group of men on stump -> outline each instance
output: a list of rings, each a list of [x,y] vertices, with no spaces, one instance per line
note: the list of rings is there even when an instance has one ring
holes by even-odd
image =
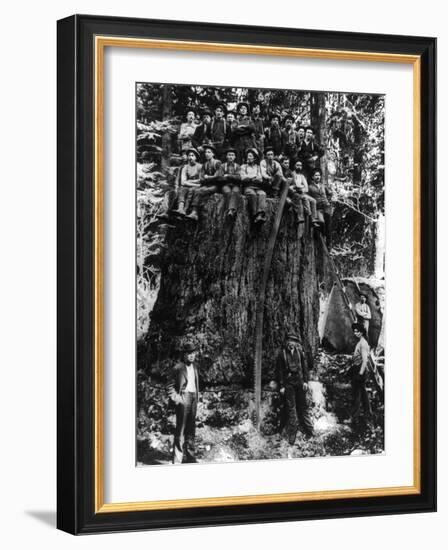
[[[307,364],[303,348],[297,335],[291,333],[286,336],[284,347],[278,353],[276,363],[276,380],[272,384],[283,397],[287,421],[285,431],[289,444],[294,446],[299,428],[307,438],[312,437],[314,430],[307,395],[309,377]],[[173,452],[173,463],[196,463],[195,448],[196,416],[199,391],[199,377],[197,363],[197,348],[191,340],[183,347],[183,360],[175,365],[168,387],[168,393],[176,407],[176,423]],[[358,341],[351,361],[352,403],[349,422],[354,422],[361,414],[361,403],[363,407],[366,420],[370,422],[372,412],[366,388],[369,348],[363,323],[355,323],[352,327]]]
[[[194,110],[189,110],[178,134],[178,143],[183,159],[177,175],[174,192],[170,195],[168,207],[159,217],[166,218],[173,214],[197,221],[201,204],[212,194],[220,192],[226,196],[226,215],[233,219],[237,214],[241,193],[247,198],[249,211],[255,225],[266,222],[266,197],[277,197],[285,179],[289,187],[287,201],[297,214],[297,222],[304,223],[306,213],[311,217],[312,224],[317,227],[323,227],[328,241],[331,233],[331,192],[321,179],[320,160],[325,151],[316,143],[313,127],[299,125],[296,130],[294,117],[289,115],[284,118],[282,126],[279,114],[273,114],[267,126],[265,118],[260,116],[261,105],[257,102],[252,105],[252,113],[249,112],[249,103],[238,103],[237,112],[226,112],[224,105],[220,104],[215,109],[213,117],[209,111],[203,112],[201,124],[196,125]]]

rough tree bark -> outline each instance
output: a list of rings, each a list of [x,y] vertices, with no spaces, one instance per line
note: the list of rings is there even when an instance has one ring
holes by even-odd
[[[310,94],[310,117],[311,125],[315,130],[315,136],[318,143],[326,150],[327,143],[326,120],[326,94],[314,92]],[[327,162],[321,161],[321,168],[324,181],[328,180]]]
[[[225,222],[223,196],[216,194],[203,207],[198,224],[188,221],[182,221],[167,233],[160,288],[143,350],[139,352],[139,366],[155,377],[164,378],[178,356],[180,348],[185,340],[191,338],[198,344],[201,379],[206,386],[232,385],[247,386],[253,382],[255,313],[257,296],[268,238],[275,215],[277,200],[269,199],[267,210],[268,222],[260,229],[255,228],[248,219],[246,203],[242,198],[236,222]],[[322,267],[321,251],[317,240],[307,221],[304,228],[298,225],[291,211],[285,210],[279,231],[266,292],[263,352],[263,383],[270,381],[274,375],[275,355],[283,343],[286,333],[293,331],[301,335],[307,358],[310,363],[318,345],[317,329],[319,313],[318,274]]]
[[[162,120],[169,120],[172,116],[172,85],[164,85],[162,89]],[[172,145],[171,142],[171,135],[167,130],[162,136],[162,147],[164,151],[164,155],[162,155],[161,164],[162,168],[166,168],[168,164],[168,160],[171,154]]]

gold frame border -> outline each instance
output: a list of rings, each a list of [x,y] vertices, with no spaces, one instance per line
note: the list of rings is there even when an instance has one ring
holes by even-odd
[[[139,511],[270,503],[308,501],[421,494],[421,386],[420,382],[421,354],[420,314],[421,310],[420,282],[421,272],[421,116],[421,56],[395,54],[297,48],[187,41],[125,38],[110,36],[96,36],[94,45],[95,65],[95,262],[95,309],[94,313],[95,339],[94,351],[95,387],[95,425],[94,508],[96,513]],[[414,475],[413,485],[409,486],[271,494],[154,501],[104,503],[104,281],[104,51],[106,47],[146,48],[217,53],[230,53],[357,61],[404,63],[413,65],[413,168],[414,226],[413,305],[414,325],[414,390],[413,394],[414,412]]]

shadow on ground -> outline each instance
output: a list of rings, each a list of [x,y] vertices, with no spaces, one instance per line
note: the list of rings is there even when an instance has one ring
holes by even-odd
[[[30,516],[42,523],[52,528],[56,528],[56,511],[52,510],[53,511],[37,510],[28,510],[24,512]]]

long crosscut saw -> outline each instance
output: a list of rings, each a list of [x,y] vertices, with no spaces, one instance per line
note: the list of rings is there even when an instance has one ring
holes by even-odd
[[[280,198],[275,218],[271,230],[265,257],[262,277],[257,300],[255,330],[255,348],[254,371],[255,415],[255,421],[256,427],[259,431],[261,419],[260,417],[261,401],[262,369],[262,349],[263,327],[266,289],[271,266],[273,253],[288,192],[289,187],[288,182],[284,179],[280,195]]]

